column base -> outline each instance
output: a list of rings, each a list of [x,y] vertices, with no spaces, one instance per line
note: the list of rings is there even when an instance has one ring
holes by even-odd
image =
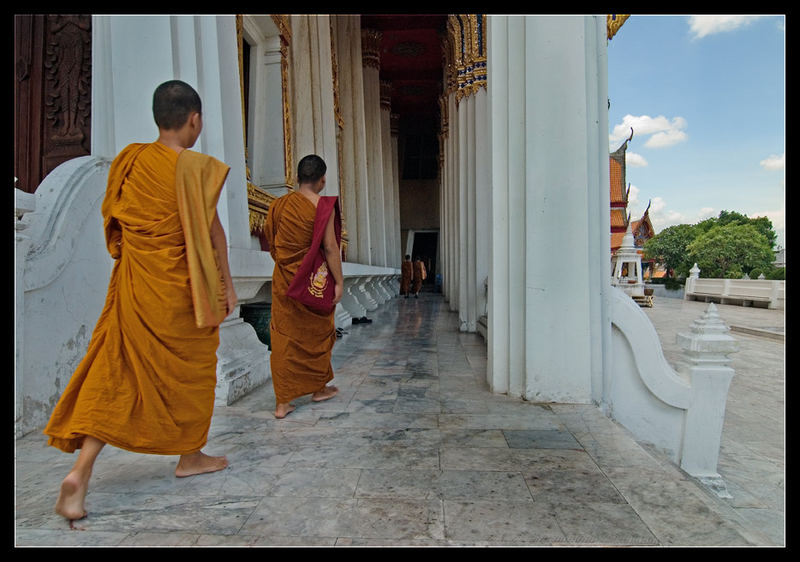
[[[270,352],[267,347],[259,340],[253,327],[242,319],[237,317],[223,323],[220,327],[220,343],[217,353],[217,373],[216,402],[221,404],[230,405],[256,388],[264,384],[270,379],[269,356]]]

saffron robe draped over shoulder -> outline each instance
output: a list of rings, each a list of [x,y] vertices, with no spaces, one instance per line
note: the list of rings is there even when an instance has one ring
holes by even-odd
[[[297,192],[292,192],[277,199],[271,203],[265,226],[267,243],[275,264],[272,279],[272,298],[270,331],[271,343],[270,368],[277,403],[286,403],[298,397],[321,390],[334,376],[331,364],[331,353],[336,340],[334,313],[319,313],[288,297],[287,290],[312,243],[316,207],[309,199]]]
[[[189,274],[192,260],[199,271],[218,268],[215,263],[209,264],[209,231],[228,166],[214,158],[190,151],[176,152],[161,143],[128,145],[113,161],[102,209],[108,250],[115,260],[105,305],[92,336],[87,353],[75,371],[52,414],[44,433],[50,436],[49,444],[69,453],[80,447],[87,434],[116,447],[142,453],[179,455],[198,451],[206,444],[215,398],[218,328],[206,317],[202,323],[195,312],[194,284],[203,283],[205,298],[204,313],[215,311],[218,286],[215,281],[198,281]]]

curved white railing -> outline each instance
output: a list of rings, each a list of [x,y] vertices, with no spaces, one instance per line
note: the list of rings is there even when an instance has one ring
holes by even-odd
[[[691,398],[691,388],[687,381],[680,377],[665,358],[659,337],[651,321],[632,298],[619,289],[612,287],[609,313],[612,324],[616,325],[628,340],[642,381],[657,398],[673,407],[685,409],[689,407]]]

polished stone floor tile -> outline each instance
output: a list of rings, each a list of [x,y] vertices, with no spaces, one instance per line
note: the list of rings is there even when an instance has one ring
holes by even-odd
[[[471,544],[503,545],[512,544],[548,545],[565,541],[567,537],[560,527],[554,512],[548,505],[535,502],[493,501],[472,501],[444,500],[445,535],[448,540]]]
[[[594,545],[612,545],[654,546],[660,543],[631,506],[623,502],[610,502],[590,501],[573,503],[549,501],[550,513],[554,514],[556,521],[566,537],[567,544]]]
[[[502,430],[510,448],[519,449],[580,449],[582,448],[570,432],[561,430]]]
[[[558,502],[566,499],[571,502],[587,503],[591,502],[614,503],[626,503],[625,499],[611,482],[599,468],[586,466],[582,468],[554,468],[533,464],[521,472],[535,501],[543,501]]]
[[[376,499],[368,498],[349,499],[299,498],[288,502],[286,498],[265,497],[240,531],[244,534],[257,534],[267,536],[308,537],[357,537],[368,539],[422,540],[433,539],[442,539],[444,534],[441,500]]]
[[[369,315],[374,323],[351,326],[335,346],[333,360],[339,396],[319,404],[304,397],[293,402],[298,408],[283,420],[274,419],[275,396],[270,382],[231,405],[216,405],[205,452],[227,455],[230,465],[223,471],[181,479],[173,477],[177,457],[136,454],[106,446],[98,461],[87,498],[88,518],[77,523],[84,531],[73,531],[52,509],[60,482],[77,457],[48,447],[42,434],[31,434],[15,441],[15,541],[18,546],[310,547],[575,546],[724,546],[784,544],[783,371],[773,358],[781,346],[766,351],[751,339],[745,343],[759,370],[742,362],[733,383],[718,467],[734,497],[726,502],[712,495],[657,451],[640,443],[593,404],[539,404],[489,392],[485,378],[486,348],[481,336],[459,332],[458,317],[438,295],[424,294],[418,299],[394,299]],[[658,311],[659,322],[679,329],[671,315]],[[761,405],[770,400],[775,406],[765,412]]]

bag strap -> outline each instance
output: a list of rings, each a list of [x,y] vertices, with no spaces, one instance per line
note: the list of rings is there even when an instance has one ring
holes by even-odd
[[[313,239],[311,248],[319,248],[323,240],[327,223],[330,217],[330,212],[335,212],[334,227],[337,241],[337,245],[341,243],[341,215],[337,196],[322,196],[318,202],[317,207],[317,212],[315,217],[314,232],[315,234]]]

